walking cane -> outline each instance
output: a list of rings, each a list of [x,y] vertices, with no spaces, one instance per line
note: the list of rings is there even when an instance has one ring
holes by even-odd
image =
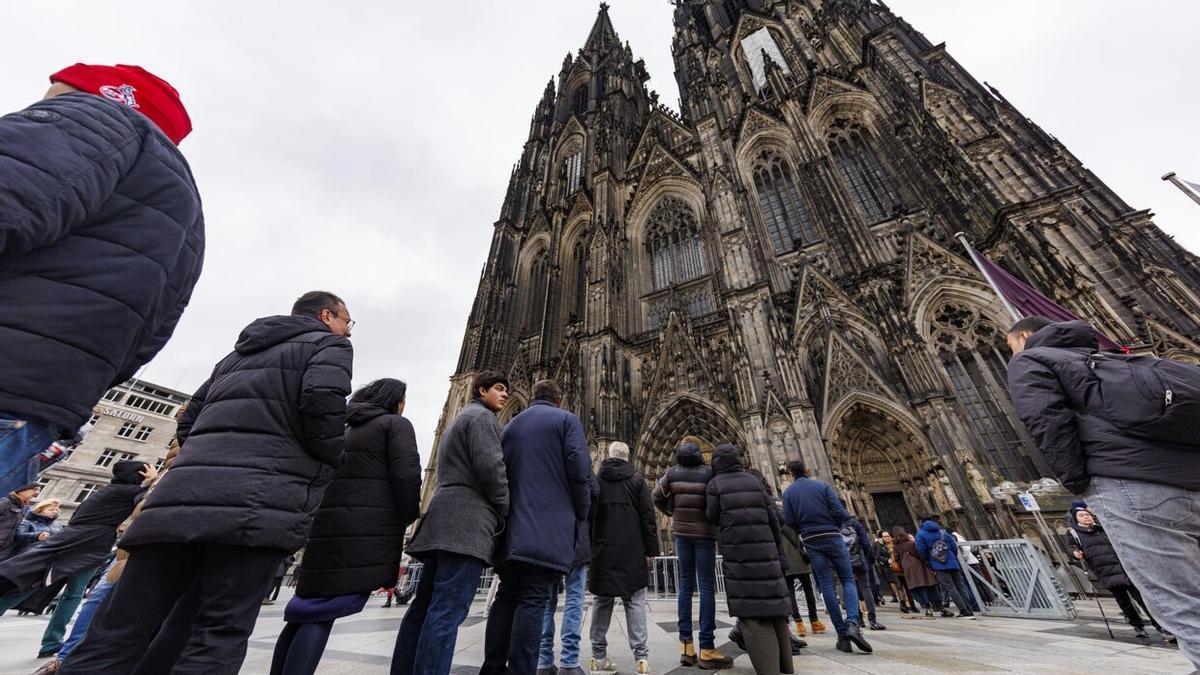
[[[1111,639],[1115,640],[1115,636],[1112,630],[1099,598],[1099,594],[1094,592],[1093,596],[1103,619],[1108,633]]]

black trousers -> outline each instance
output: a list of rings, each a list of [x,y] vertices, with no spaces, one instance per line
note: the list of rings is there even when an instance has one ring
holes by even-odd
[[[1159,625],[1149,611],[1138,589],[1134,586],[1115,586],[1109,589],[1112,593],[1122,612],[1131,625],[1136,629],[1144,628],[1145,623],[1137,608],[1139,604],[1146,613],[1147,617],[1156,629],[1161,630]]]
[[[500,585],[488,617],[485,636],[485,659],[480,675],[531,674],[536,672],[545,610],[563,575],[547,568],[523,563],[506,563],[499,568]]]
[[[287,553],[281,550],[201,543],[145,545],[133,549],[121,580],[98,611],[83,641],[71,654],[59,672],[63,674],[125,675],[131,673],[177,603],[192,588],[197,604],[188,641],[172,671],[177,675],[237,674],[245,657],[247,642],[278,564]]]
[[[809,621],[814,621],[818,620],[815,596],[810,573],[805,573],[785,576],[785,580],[790,590],[789,594],[792,607],[792,616],[794,620],[799,621],[803,619],[796,598],[797,581],[805,596]]]

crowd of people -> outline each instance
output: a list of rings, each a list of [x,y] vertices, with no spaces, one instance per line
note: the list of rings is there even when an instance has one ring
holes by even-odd
[[[497,418],[510,393],[503,373],[478,374],[470,401],[444,429],[437,452],[437,483],[422,515],[420,462],[402,381],[383,377],[351,393],[353,320],[344,300],[326,290],[304,293],[287,313],[258,319],[248,325],[179,415],[176,440],[161,471],[137,460],[116,462],[111,483],[84,501],[64,528],[56,523],[59,503],[37,502],[36,456],[56,439],[73,437],[106,389],[129,378],[167,343],[191,295],[204,259],[204,224],[199,193],[178,145],[192,128],[186,110],[171,85],[139,67],[74,65],[53,75],[45,99],[0,121],[0,302],[7,310],[0,347],[0,566],[0,608],[38,611],[57,600],[38,656],[55,656],[39,673],[237,673],[262,606],[276,594],[288,556],[304,549],[274,654],[272,674],[314,673],[336,620],[361,612],[374,589],[393,586],[405,552],[423,567],[399,629],[391,664],[392,673],[446,674],[485,568],[500,580],[487,617],[483,673],[582,673],[581,632],[586,592],[592,595],[589,671],[616,672],[606,641],[616,601],[621,600],[636,672],[649,673],[646,591],[659,545],[655,510],[669,517],[678,574],[679,664],[712,670],[730,668],[733,659],[715,646],[717,557],[722,556],[727,612],[738,621],[730,635],[759,673],[790,673],[807,636],[826,632],[815,602],[819,590],[841,652],[873,653],[862,629],[885,630],[876,611],[886,587],[902,611],[971,619],[981,609],[964,576],[981,562],[932,514],[911,534],[900,526],[872,537],[828,484],[812,477],[802,460],[787,465],[792,481],[779,497],[734,444],[721,444],[707,463],[696,438],[683,439],[672,466],[652,485],[633,467],[629,445],[612,442],[596,473],[580,419],[562,408],[563,390],[551,379],[534,383],[531,405],[502,428]],[[1087,324],[1030,317],[1010,330],[1010,386],[1015,408],[1061,483],[1091,504],[1070,513],[1076,558],[1091,566],[1141,634],[1145,625],[1135,605],[1200,668],[1200,462],[1180,420],[1196,410],[1192,373],[1162,368],[1135,387],[1095,386],[1153,366],[1131,361],[1112,369]],[[1158,419],[1129,419],[1157,405]],[[561,626],[555,623],[560,586],[564,594]],[[420,520],[405,551],[405,530]]]

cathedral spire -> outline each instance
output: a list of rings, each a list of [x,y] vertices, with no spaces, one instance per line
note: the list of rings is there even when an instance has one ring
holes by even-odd
[[[607,50],[610,45],[620,45],[620,41],[615,31],[608,13],[609,7],[608,2],[601,2],[599,6],[599,12],[596,20],[583,47],[584,52],[595,50],[602,51]]]

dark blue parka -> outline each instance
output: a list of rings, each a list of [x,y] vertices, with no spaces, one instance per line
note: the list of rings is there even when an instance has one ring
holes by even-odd
[[[577,549],[586,545],[587,529],[578,527],[578,522],[586,522],[590,505],[590,492],[593,481],[590,455],[582,425],[578,417],[544,400],[538,400],[508,423],[501,438],[510,495],[510,507],[505,533],[497,555],[497,563],[522,562],[566,573],[575,562]]]
[[[39,102],[23,111],[0,118],[0,308],[0,411],[52,423],[73,434],[109,386],[123,381],[160,351],[172,334],[201,271],[205,232],[200,200],[189,166],[176,147],[149,119],[127,107],[91,94],[74,93]]]

